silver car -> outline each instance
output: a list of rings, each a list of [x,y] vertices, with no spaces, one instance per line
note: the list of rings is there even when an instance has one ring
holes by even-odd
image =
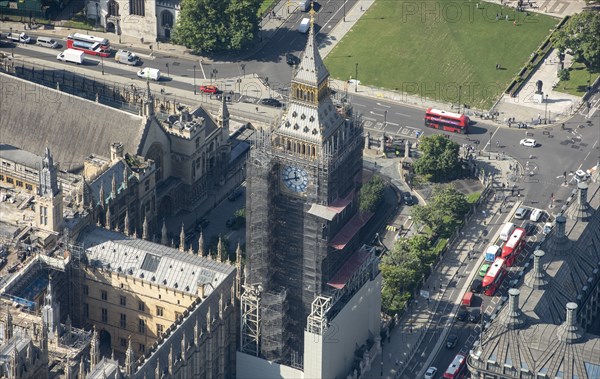
[[[516,212],[515,214],[515,218],[520,219],[524,219],[527,213],[527,208],[521,207],[519,207]]]

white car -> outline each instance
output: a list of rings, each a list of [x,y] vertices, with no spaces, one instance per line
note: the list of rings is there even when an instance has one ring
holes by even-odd
[[[437,371],[437,368],[435,367],[429,367],[426,372],[424,376],[424,379],[434,379],[435,375]]]
[[[576,171],[574,175],[575,179],[577,182],[581,182],[587,180],[590,176],[588,173],[583,170],[580,169]]]
[[[520,142],[520,145],[528,147],[534,147],[537,145],[536,140],[528,138],[524,139],[523,138]]]
[[[548,235],[551,231],[553,226],[552,223],[548,222],[549,223],[545,223],[543,227],[542,232],[544,235]]]

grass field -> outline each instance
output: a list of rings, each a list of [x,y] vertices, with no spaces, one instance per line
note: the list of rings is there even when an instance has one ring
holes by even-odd
[[[570,79],[567,81],[560,81],[558,85],[555,89],[557,91],[577,96],[582,96],[586,91],[588,85],[588,79],[593,84],[599,74],[591,74],[585,67],[582,63],[575,63],[569,68],[570,74]]]
[[[440,0],[421,2],[402,0],[378,0],[326,58],[326,63],[333,77],[344,80],[355,76],[356,64],[358,62],[358,78],[362,84],[392,89],[448,102],[458,102],[458,90],[461,85],[461,103],[480,108],[488,108],[517,74],[535,49],[541,44],[550,31],[559,22],[555,18],[534,14],[517,13],[516,26],[514,9],[481,2],[478,10],[475,2],[456,2],[452,0]],[[502,69],[496,70],[496,64],[500,64]],[[510,20],[504,20],[507,13]]]
[[[274,0],[262,0],[262,2],[258,10],[258,13],[259,17],[265,14],[267,9],[276,1]]]

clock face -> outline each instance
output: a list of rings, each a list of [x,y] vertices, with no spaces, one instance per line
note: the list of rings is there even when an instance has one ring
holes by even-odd
[[[308,184],[308,175],[306,171],[300,168],[291,166],[284,166],[282,174],[282,179],[286,186],[291,190],[295,192],[302,192],[306,191]]]

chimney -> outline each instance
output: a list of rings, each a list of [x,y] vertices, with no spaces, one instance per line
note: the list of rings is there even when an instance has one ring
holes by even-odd
[[[525,322],[524,318],[522,317],[522,313],[519,307],[519,299],[520,291],[514,287],[509,290],[509,303],[508,312],[505,319],[506,325],[511,329],[516,329],[521,327]]]
[[[119,158],[123,158],[123,153],[124,149],[122,143],[118,142],[115,142],[111,144],[110,149],[111,158],[111,162],[113,162],[119,159]]]
[[[566,304],[566,320],[560,327],[557,333],[557,335],[560,341],[568,343],[574,343],[581,339],[583,335],[581,330],[577,324],[577,309],[578,307],[577,303],[570,302]]]
[[[588,185],[587,183],[582,181],[583,182],[578,183],[578,201],[576,205],[573,205],[577,208],[574,213],[574,218],[580,221],[588,221],[592,215],[592,210],[590,206],[587,199]]]
[[[545,273],[542,266],[541,261],[542,258],[545,254],[545,252],[541,250],[536,250],[533,252],[534,260],[533,270],[528,273],[525,279],[525,284],[533,289],[543,289],[548,284],[548,280],[545,277]]]
[[[558,239],[562,239],[567,236],[566,235],[566,217],[562,215],[560,215],[556,217],[556,227],[557,225],[556,233],[555,237]]]

